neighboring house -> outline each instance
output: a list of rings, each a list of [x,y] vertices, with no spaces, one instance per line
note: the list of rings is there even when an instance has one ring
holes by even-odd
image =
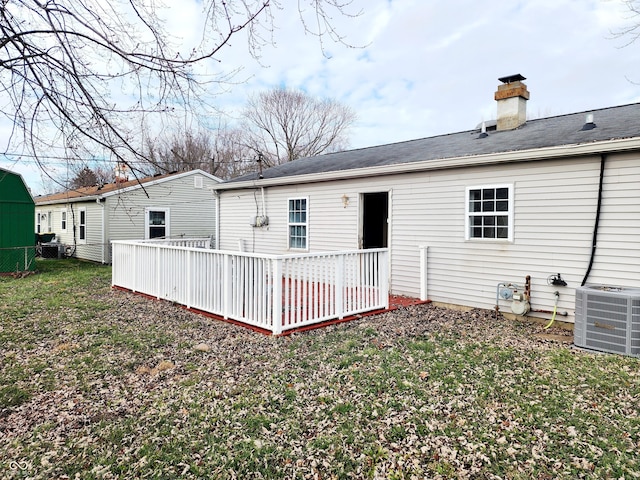
[[[521,75],[502,78],[496,93],[498,120],[468,131],[302,159],[216,185],[220,203],[220,249],[264,253],[316,252],[381,247],[390,248],[390,293],[416,297],[427,295],[433,301],[470,307],[494,308],[501,283],[524,287],[526,276],[530,276],[531,315],[548,319],[558,293],[559,320],[574,322],[574,290],[584,282],[624,286],[640,286],[640,104],[635,104],[526,121],[526,103],[529,93]],[[567,286],[552,284],[558,272]],[[509,303],[500,301],[501,309],[509,311]]]
[[[201,170],[192,171],[162,175],[135,180],[119,178],[115,183],[82,188],[36,198],[36,233],[55,233],[56,241],[63,244],[67,255],[103,263],[111,263],[110,241],[119,240],[188,237],[211,237],[214,247],[217,236],[217,202],[212,187],[222,180]]]
[[[35,255],[35,239],[33,229],[34,201],[22,178],[19,174],[0,168],[0,274],[11,272],[34,270],[33,260]]]

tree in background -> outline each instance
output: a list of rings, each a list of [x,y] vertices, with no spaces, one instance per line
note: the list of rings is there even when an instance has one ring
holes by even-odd
[[[349,107],[331,99],[317,99],[301,91],[279,88],[257,94],[250,99],[243,113],[246,125],[248,146],[263,154],[265,166],[272,166],[305,157],[343,150],[348,144],[348,130],[356,118],[354,111]]]
[[[159,137],[149,142],[148,151],[149,162],[154,166],[154,173],[167,173],[177,171],[187,171],[195,169],[200,169],[224,179],[228,179],[250,171],[254,166],[252,157],[257,156],[245,145],[246,141],[241,130],[224,127],[214,131],[201,130],[184,132],[175,132],[169,137],[164,139]]]
[[[107,169],[102,167],[91,168],[85,165],[86,166],[76,166],[73,170],[74,175],[69,184],[69,189],[75,189],[85,187],[90,187],[95,185],[111,183],[114,179],[114,173]]]
[[[48,159],[89,159],[93,152],[114,162],[125,162],[136,176],[147,159],[139,126],[145,123],[159,125],[169,115],[183,117],[207,111],[205,100],[230,80],[231,72],[222,71],[216,62],[227,45],[241,35],[245,35],[249,51],[257,58],[262,48],[272,43],[276,19],[280,15],[291,16],[291,3],[284,0],[204,0],[200,3],[203,13],[202,34],[200,44],[185,44],[173,37],[165,18],[172,13],[157,2],[142,0],[9,0],[0,2],[0,94],[3,100],[2,113],[14,127],[4,154],[36,158],[44,173]],[[343,39],[334,28],[332,19],[342,16],[353,17],[346,9],[351,4],[348,0],[300,0],[295,7],[305,30],[319,37],[320,45],[328,38],[343,43]],[[200,64],[210,71],[207,76],[199,75]],[[212,64],[218,70],[210,75]]]
[[[622,28],[613,34],[619,37],[626,37],[628,45],[637,41],[640,37],[640,0],[623,0],[622,2],[628,11],[630,21],[627,27]]]

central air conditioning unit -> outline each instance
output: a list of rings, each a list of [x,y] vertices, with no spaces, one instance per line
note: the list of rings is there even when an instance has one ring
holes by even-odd
[[[574,335],[574,342],[576,346],[599,351],[634,356],[640,356],[640,288],[633,288],[591,285],[586,285],[576,289],[576,300]]]

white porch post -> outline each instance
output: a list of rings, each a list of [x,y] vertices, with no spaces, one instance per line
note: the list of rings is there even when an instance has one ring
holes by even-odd
[[[335,303],[336,311],[335,313],[338,319],[342,319],[344,316],[344,299],[345,277],[345,255],[338,255],[337,257],[336,272],[335,284],[336,292],[336,298]]]
[[[281,334],[283,329],[282,322],[282,307],[283,309],[282,300],[282,289],[283,281],[282,277],[283,267],[283,261],[281,258],[273,259],[272,280],[273,284],[272,293],[272,331],[274,335]]]
[[[424,301],[428,300],[428,285],[427,281],[428,275],[428,246],[421,245],[423,246],[419,246],[420,254],[420,300]]]
[[[389,280],[390,270],[389,266],[390,262],[390,254],[388,248],[387,250],[378,254],[380,259],[380,268],[378,268],[379,281],[381,286],[380,290],[383,297],[384,308],[387,309],[389,308],[389,299],[390,289]]]

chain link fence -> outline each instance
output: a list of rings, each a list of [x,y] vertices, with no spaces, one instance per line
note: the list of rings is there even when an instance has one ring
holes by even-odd
[[[17,247],[6,247],[0,248],[0,275],[15,275],[25,272],[34,271],[36,268],[36,259],[63,259],[69,257],[74,257],[99,263],[103,263],[107,264],[111,263],[111,245],[102,243],[69,245],[51,242],[52,243],[38,243],[37,245]]]
[[[0,275],[17,274],[23,272],[31,271],[35,269],[36,246],[26,246],[24,247],[10,247],[0,248]]]

